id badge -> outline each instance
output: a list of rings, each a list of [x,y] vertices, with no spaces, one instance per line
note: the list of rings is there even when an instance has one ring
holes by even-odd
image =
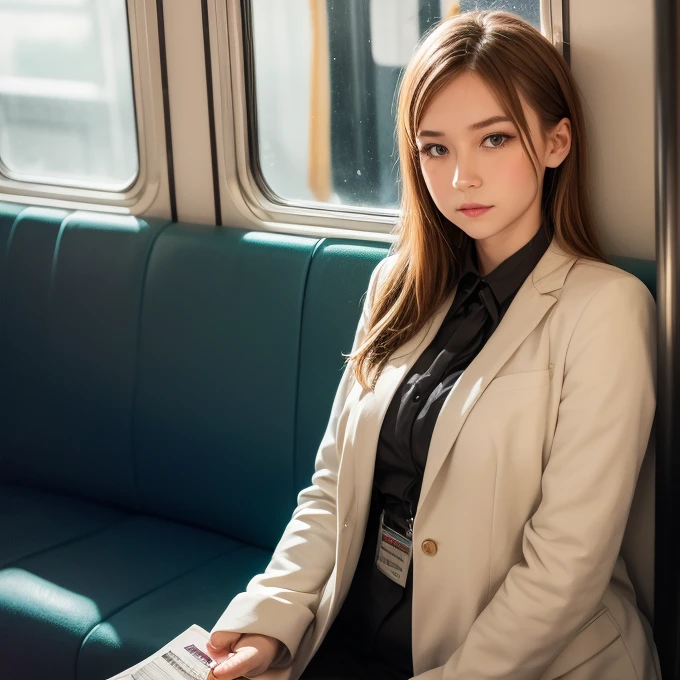
[[[404,520],[389,511],[383,510],[380,519],[380,526],[376,556],[376,565],[379,570],[394,582],[405,588],[412,555],[412,533],[413,519]]]

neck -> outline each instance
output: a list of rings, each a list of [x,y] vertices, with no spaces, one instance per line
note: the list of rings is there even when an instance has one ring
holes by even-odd
[[[540,222],[530,229],[511,229],[507,228],[489,238],[476,240],[475,245],[480,273],[485,276],[492,272],[495,268],[529,242],[536,234],[541,226]]]

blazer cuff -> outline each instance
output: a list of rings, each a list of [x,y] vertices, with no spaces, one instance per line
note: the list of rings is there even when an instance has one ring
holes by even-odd
[[[244,592],[236,595],[210,631],[211,634],[218,631],[247,633],[265,635],[278,639],[284,646],[271,664],[271,668],[284,668],[290,665],[304,635],[315,616],[307,607],[270,596]]]

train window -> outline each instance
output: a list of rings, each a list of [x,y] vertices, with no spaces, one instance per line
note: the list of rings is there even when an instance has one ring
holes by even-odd
[[[358,0],[352,3],[339,0],[251,0],[245,6],[243,29],[249,33],[243,43],[251,47],[250,95],[250,157],[253,175],[266,199],[273,204],[379,213],[387,213],[397,208],[399,180],[395,136],[395,95],[398,79],[421,35],[442,17],[475,9],[503,9],[517,13],[540,29],[542,0]]]
[[[77,187],[122,192],[135,182],[139,168],[126,0],[0,0],[0,174],[10,180],[66,187]]]

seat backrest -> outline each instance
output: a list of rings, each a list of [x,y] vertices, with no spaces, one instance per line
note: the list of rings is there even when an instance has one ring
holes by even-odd
[[[168,222],[135,218],[1,204],[0,209],[0,407],[1,466],[3,480],[124,506],[136,506],[132,452],[131,410],[135,384],[137,334],[146,262],[154,240]]]
[[[349,351],[371,271],[387,252],[386,243],[312,238],[219,228],[0,204],[0,479],[61,492],[205,526],[264,547],[273,548],[292,512],[298,491],[310,482],[314,460],[344,363],[341,351]],[[651,447],[643,464],[621,551],[643,612],[652,620],[654,580],[654,455]],[[639,277],[655,293],[655,262],[616,257],[614,263]]]
[[[213,529],[259,546],[274,548],[293,509],[295,415],[301,321],[307,274],[318,239],[175,223],[159,237],[149,262],[140,332],[138,386],[134,412],[134,434],[137,483],[144,511]]]
[[[329,239],[319,244],[312,261],[305,298],[300,353],[300,365],[297,414],[296,419],[296,490],[309,486],[314,469],[315,456],[327,424],[333,401],[342,373],[345,361],[342,355],[350,352],[361,311],[364,296],[373,269],[387,254],[387,244],[369,242]]]
[[[37,208],[4,204],[0,206],[0,467],[3,481],[55,491],[207,527],[257,545],[273,549],[290,516],[299,490],[307,485],[343,364],[342,350],[349,351],[371,271],[387,250],[386,244],[313,238]]]
[[[294,508],[298,491],[310,481],[314,459],[340,377],[341,349],[349,350],[371,271],[387,250],[384,244],[356,243],[189,225],[172,225],[159,237],[149,263],[140,331],[138,388],[134,412],[135,460],[139,492],[145,511],[214,529],[242,540],[272,549],[277,543]]]

